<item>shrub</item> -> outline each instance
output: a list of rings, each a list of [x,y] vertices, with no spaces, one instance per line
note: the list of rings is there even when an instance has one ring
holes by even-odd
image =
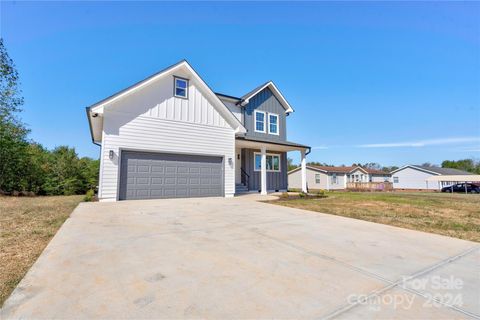
[[[93,201],[95,196],[95,194],[93,189],[89,189],[86,193],[84,199],[84,201],[89,202]]]
[[[288,192],[283,192],[280,197],[282,199],[288,199],[289,197],[289,196]]]
[[[300,198],[303,198],[307,196],[308,195],[303,192],[300,192],[299,195]]]

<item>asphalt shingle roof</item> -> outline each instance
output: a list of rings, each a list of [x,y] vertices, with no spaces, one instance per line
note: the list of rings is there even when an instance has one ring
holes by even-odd
[[[412,165],[415,167],[425,170],[437,173],[441,175],[473,175],[473,173],[457,169],[450,168],[446,168],[430,166]]]

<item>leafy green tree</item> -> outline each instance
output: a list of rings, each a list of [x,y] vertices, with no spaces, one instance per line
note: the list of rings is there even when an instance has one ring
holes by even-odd
[[[293,160],[291,158],[287,158],[287,170],[290,171],[298,167],[298,165],[293,164]]]
[[[22,111],[23,99],[19,88],[18,73],[4,46],[3,39],[0,39],[0,190],[10,193],[14,191],[27,191],[42,195],[60,195],[83,194],[90,190],[95,189],[98,183],[99,161],[85,157],[80,159],[74,149],[66,146],[60,146],[51,151],[47,150],[39,144],[27,140],[29,131],[17,115]]]
[[[361,167],[369,169],[380,170],[381,170],[382,166],[380,164],[373,162],[368,162],[370,163],[366,163],[362,165],[361,166]]]
[[[80,159],[80,173],[83,183],[84,190],[95,190],[98,185],[98,179],[100,163],[100,160],[94,160],[88,157],[84,157]]]
[[[28,131],[23,123],[19,120],[18,115],[23,104],[23,100],[19,86],[19,78],[18,73],[12,60],[9,56],[4,45],[3,39],[0,38],[0,190],[10,192],[14,190],[24,190],[27,184],[23,178],[23,174],[28,164],[28,143],[27,139]]]
[[[476,161],[475,159],[463,159],[456,161],[446,160],[442,162],[442,167],[445,168],[452,168],[470,172],[480,174],[480,161]]]

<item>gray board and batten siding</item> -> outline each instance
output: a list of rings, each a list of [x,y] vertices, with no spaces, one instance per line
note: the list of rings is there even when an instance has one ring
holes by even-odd
[[[274,142],[286,140],[286,114],[284,108],[269,88],[266,88],[260,92],[249,100],[249,102],[244,109],[244,125],[247,131],[246,136],[256,137],[266,139]],[[266,133],[259,132],[255,132],[255,110],[264,111],[267,113],[267,120],[268,118],[268,113],[278,114],[279,118],[278,121],[279,131],[279,135],[268,134],[268,121],[265,122],[266,129]]]

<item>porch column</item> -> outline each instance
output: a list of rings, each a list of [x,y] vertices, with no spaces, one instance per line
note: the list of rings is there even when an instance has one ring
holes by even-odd
[[[267,180],[266,161],[266,147],[262,147],[261,150],[261,195],[267,195]]]
[[[307,151],[303,150],[301,152],[301,182],[302,192],[307,193],[307,186],[306,167],[306,152]]]

